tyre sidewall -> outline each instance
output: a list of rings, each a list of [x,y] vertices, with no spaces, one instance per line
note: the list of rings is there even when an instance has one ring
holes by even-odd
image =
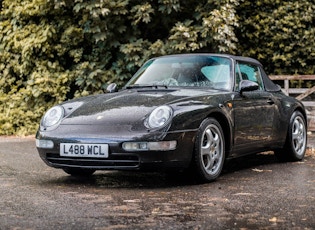
[[[302,160],[304,157],[306,149],[307,143],[307,137],[306,122],[304,116],[299,111],[295,111],[292,115],[290,121],[288,133],[288,136],[286,146],[286,150],[290,156],[292,160]],[[294,147],[293,142],[293,128],[294,120],[298,117],[303,120],[303,122],[305,130],[304,129],[305,137],[305,141],[304,152],[301,154],[297,153]]]
[[[217,120],[213,118],[208,118],[202,122],[199,129],[196,139],[195,143],[194,160],[195,166],[195,170],[198,175],[197,175],[200,179],[200,180],[204,182],[208,182],[213,181],[218,178],[221,173],[224,164],[225,156],[225,141],[223,131],[221,126]],[[206,128],[211,124],[215,125],[218,129],[220,132],[221,139],[223,147],[222,154],[221,165],[220,163],[219,168],[216,173],[211,175],[207,173],[205,169],[204,168],[201,153],[201,148],[202,144],[201,142]]]

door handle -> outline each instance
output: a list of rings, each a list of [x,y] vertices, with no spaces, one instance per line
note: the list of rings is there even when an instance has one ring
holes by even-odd
[[[268,104],[273,105],[274,103],[274,101],[273,100],[269,98],[267,101]]]

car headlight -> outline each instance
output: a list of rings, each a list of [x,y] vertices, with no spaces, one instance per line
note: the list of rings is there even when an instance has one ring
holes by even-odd
[[[149,116],[147,122],[147,126],[148,124],[149,128],[160,128],[166,125],[172,117],[173,111],[169,106],[163,105],[165,106],[160,106],[154,109]]]
[[[64,110],[62,106],[55,106],[51,108],[50,108],[45,114],[42,120],[42,126],[46,127],[50,127],[55,125],[59,123],[63,117],[64,115]]]

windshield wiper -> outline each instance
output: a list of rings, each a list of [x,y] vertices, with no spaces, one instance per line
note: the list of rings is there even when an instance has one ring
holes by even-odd
[[[143,85],[133,84],[135,85],[130,85],[126,86],[126,89],[141,88],[156,88],[154,89],[163,88],[168,89],[168,86],[164,84],[153,84]]]

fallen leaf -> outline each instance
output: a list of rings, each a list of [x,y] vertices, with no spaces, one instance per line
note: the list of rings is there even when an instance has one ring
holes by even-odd
[[[259,172],[263,172],[265,170],[255,169],[257,168],[253,169],[252,170],[252,171]]]
[[[237,194],[232,194],[235,195],[248,196],[252,195],[250,194],[252,193],[235,193]]]
[[[274,217],[268,220],[271,222],[277,222],[277,218],[276,217]]]
[[[256,169],[252,169],[252,171],[259,172],[272,172],[272,170],[262,170],[255,168]]]

